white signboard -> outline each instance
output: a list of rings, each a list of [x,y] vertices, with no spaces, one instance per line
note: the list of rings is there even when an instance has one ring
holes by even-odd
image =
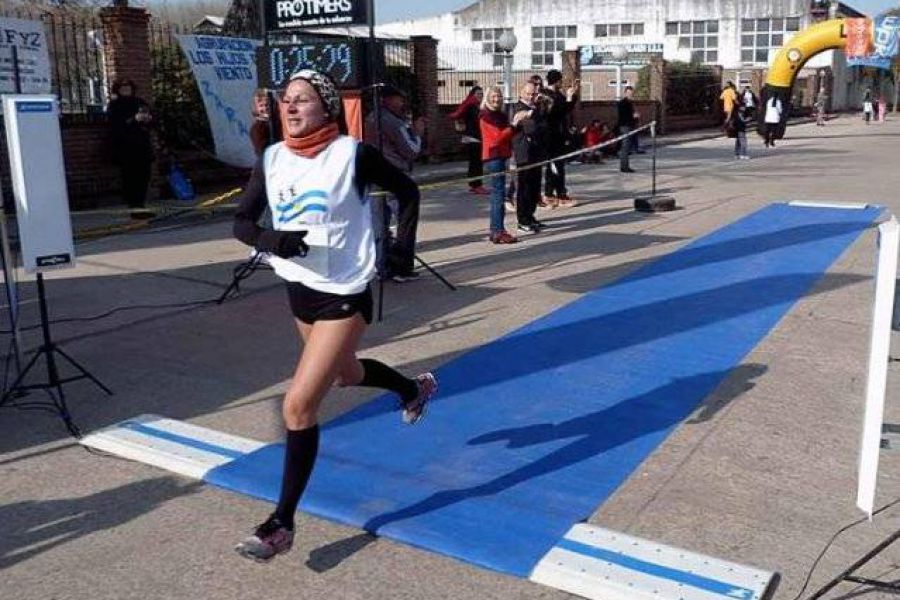
[[[51,90],[51,76],[46,37],[43,22],[0,17],[0,94],[9,94],[16,93],[12,55],[12,48],[15,47],[18,57],[18,71],[22,94],[49,94]]]
[[[31,272],[74,266],[74,249],[64,165],[57,99],[51,95],[3,95],[2,100],[5,117],[6,133],[20,242],[25,270]]]
[[[178,40],[190,64],[204,102],[215,145],[215,153],[218,159],[228,164],[243,167],[253,167],[256,159],[249,135],[249,130],[253,120],[251,109],[253,93],[257,85],[255,50],[261,43],[257,40],[241,38],[192,35],[179,35]]]

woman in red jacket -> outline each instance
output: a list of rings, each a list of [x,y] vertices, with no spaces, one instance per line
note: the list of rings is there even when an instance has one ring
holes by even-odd
[[[503,93],[499,86],[488,88],[479,118],[482,141],[482,158],[485,172],[490,179],[491,199],[490,224],[490,241],[495,244],[509,244],[517,242],[517,239],[506,231],[504,226],[505,212],[504,201],[506,182],[505,172],[512,153],[512,138],[515,131],[503,109]]]
[[[454,121],[458,132],[462,134],[462,142],[468,161],[467,177],[472,178],[468,183],[470,192],[474,194],[485,195],[490,193],[482,184],[480,177],[483,173],[481,156],[482,152],[482,143],[479,125],[479,117],[480,109],[483,99],[483,89],[477,85],[472,87],[465,99],[450,116]]]

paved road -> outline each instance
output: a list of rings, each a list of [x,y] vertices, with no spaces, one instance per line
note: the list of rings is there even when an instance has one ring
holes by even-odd
[[[239,559],[230,548],[270,508],[262,503],[182,479],[148,466],[90,454],[71,442],[56,417],[38,412],[0,411],[0,592],[5,599],[222,598],[389,599],[562,599],[570,596],[302,515],[295,551],[265,567]],[[610,165],[572,168],[570,186],[583,205],[541,215],[553,228],[516,246],[495,247],[486,243],[487,201],[454,189],[429,194],[423,212],[421,255],[461,288],[451,293],[433,278],[387,289],[386,321],[368,332],[364,350],[410,373],[440,364],[773,201],[793,199],[873,202],[900,212],[900,122],[867,126],[847,117],[821,128],[797,125],[777,148],[767,151],[753,138],[751,162],[732,160],[729,139],[708,140],[661,149],[659,189],[676,197],[681,210],[656,216],[632,212],[631,199],[649,187],[647,156],[634,159],[638,173],[624,178]],[[853,506],[856,456],[864,391],[875,233],[867,232],[838,262],[814,291],[799,303],[699,410],[671,436],[591,519],[604,526],[783,573],[777,598],[793,599],[821,547],[840,526],[859,517]],[[122,310],[100,320],[59,323],[53,333],[68,351],[117,392],[109,399],[84,382],[67,387],[75,419],[87,431],[142,413],[156,413],[256,439],[279,439],[279,400],[298,350],[281,289],[270,273],[257,273],[243,285],[243,295],[222,305]],[[246,250],[231,239],[227,220],[85,242],[78,247],[79,267],[47,277],[54,319],[95,315],[122,306],[190,303],[218,297]],[[898,508],[847,533],[823,560],[812,581],[820,584],[897,527]],[[900,455],[883,455],[878,504],[900,497]],[[326,419],[367,400],[365,391],[340,389],[325,405]],[[872,565],[870,573],[894,579],[899,548]],[[890,369],[887,421],[899,419],[897,371]],[[35,323],[34,285],[24,283],[24,322]]]

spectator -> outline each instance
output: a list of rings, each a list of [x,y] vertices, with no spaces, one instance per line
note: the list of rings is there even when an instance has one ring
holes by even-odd
[[[512,153],[512,139],[514,130],[503,107],[503,94],[499,85],[488,89],[480,115],[480,124],[482,144],[482,158],[484,162],[484,171],[490,176],[489,183],[491,187],[490,222],[490,241],[495,244],[509,244],[517,242],[517,239],[506,231],[504,222],[505,218],[504,198],[506,182],[505,172]]]
[[[547,126],[546,117],[548,111],[547,98],[539,96],[535,83],[530,81],[521,88],[519,101],[514,108],[513,126],[517,129],[513,139],[514,153],[518,169],[527,169],[517,173],[517,193],[516,206],[518,225],[517,230],[524,233],[539,233],[544,225],[535,218],[535,212],[541,193],[541,171],[540,167],[526,168],[546,159],[545,139]]]
[[[738,98],[734,82],[728,81],[720,96],[720,100],[722,100],[725,117],[725,122],[728,122],[731,118],[733,110]]]
[[[745,85],[744,89],[739,99],[741,104],[746,109],[745,112],[746,116],[751,119],[754,117],[759,101],[757,96],[753,92],[749,85]]]
[[[471,178],[481,176],[483,172],[482,153],[482,135],[479,120],[479,115],[484,95],[481,86],[473,86],[463,101],[450,116],[454,120],[457,132],[462,134],[462,142],[468,161],[467,177]],[[471,179],[468,183],[471,194],[486,195],[490,193],[484,186],[481,179]]]
[[[394,86],[385,85],[381,92],[380,129],[377,125],[374,110],[367,117],[365,127],[366,142],[380,149],[386,159],[405,174],[411,173],[413,162],[421,153],[425,122],[421,117],[410,123],[407,119],[407,103],[405,94]],[[396,241],[392,242],[388,232],[390,217],[386,199],[372,202],[375,238],[379,276],[383,278],[390,278],[399,283],[415,280],[419,275],[414,269],[415,249],[419,211],[419,201],[396,196],[399,209]],[[379,141],[378,136],[379,128],[381,136]]]
[[[632,99],[634,91],[633,86],[626,86],[624,90],[624,96],[619,101],[617,105],[618,125],[618,131],[620,136],[625,136],[621,141],[619,153],[620,159],[620,171],[626,173],[633,173],[634,171],[630,166],[629,157],[633,142],[630,134],[637,124],[637,116]]]
[[[254,120],[250,128],[249,134],[256,156],[260,156],[265,148],[271,143],[270,136],[269,118],[268,109],[268,94],[265,89],[259,88],[255,90],[252,101],[251,114]]]
[[[815,101],[816,121],[816,126],[825,126],[826,123],[825,118],[827,102],[827,93],[824,86],[819,88],[819,91]]]
[[[880,95],[878,99],[878,120],[883,123],[886,121],[887,107],[887,103],[884,95]]]
[[[732,123],[735,133],[735,159],[749,160],[747,133],[747,125],[752,119],[749,114],[749,108],[739,103],[733,113]]]
[[[517,184],[516,186],[517,178],[511,178],[507,188],[506,197],[506,209],[512,211],[516,211]],[[536,74],[529,77],[528,82],[533,84],[535,88],[536,94],[540,94],[544,89],[542,76]],[[537,203],[542,204],[542,199]],[[515,161],[515,153],[512,160]]]
[[[550,107],[547,116],[547,135],[546,139],[550,158],[555,158],[565,154],[569,117],[574,106],[579,87],[579,80],[575,81],[573,85],[566,90],[565,94],[561,93],[562,81],[562,74],[559,70],[553,69],[548,72],[546,93],[550,100]],[[565,160],[556,160],[546,166],[545,181],[544,205],[551,207],[575,207],[578,203],[568,195],[565,178]]]
[[[113,160],[119,166],[122,182],[123,197],[127,205],[133,209],[132,218],[148,218],[153,215],[144,210],[151,174],[151,166],[154,159],[151,135],[149,128],[152,118],[148,104],[136,95],[137,89],[131,80],[122,80],[115,83],[111,91],[115,97],[109,104],[107,109],[110,125]]]
[[[775,136],[781,122],[783,111],[783,104],[781,99],[774,95],[766,101],[764,118],[765,126],[765,147],[775,147]]]
[[[864,94],[863,105],[863,110],[865,123],[868,125],[873,115],[874,108],[872,100],[872,93],[870,89],[867,89]]]
[[[602,155],[603,149],[594,147],[604,142],[604,127],[607,134],[607,139],[611,139],[611,135],[607,126],[597,119],[593,119],[589,125],[582,128],[581,132],[583,136],[584,147],[588,150],[582,154],[584,163],[603,163]]]

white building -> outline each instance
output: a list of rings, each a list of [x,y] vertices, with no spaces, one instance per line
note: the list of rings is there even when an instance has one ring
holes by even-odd
[[[767,68],[779,48],[793,35],[816,21],[828,18],[830,2],[819,0],[482,0],[458,11],[430,18],[396,22],[380,26],[379,31],[399,35],[430,35],[440,40],[439,55],[442,63],[469,70],[500,69],[503,56],[495,44],[503,32],[512,31],[518,40],[514,66],[516,70],[545,71],[552,67],[560,68],[560,51],[587,47],[592,52],[609,53],[615,48],[625,48],[637,58],[629,64],[632,70],[641,66],[647,50],[662,54],[664,59],[723,66],[728,77],[748,81],[751,70]],[[847,73],[843,53],[830,51],[813,58],[806,66],[805,72],[830,66],[837,77]],[[842,107],[847,82],[836,80],[833,102]],[[835,2],[833,8],[840,16],[864,16],[850,6]],[[480,59],[473,65],[472,54],[480,55]],[[468,48],[469,56],[459,53],[461,48]],[[597,100],[606,94],[596,94]]]

